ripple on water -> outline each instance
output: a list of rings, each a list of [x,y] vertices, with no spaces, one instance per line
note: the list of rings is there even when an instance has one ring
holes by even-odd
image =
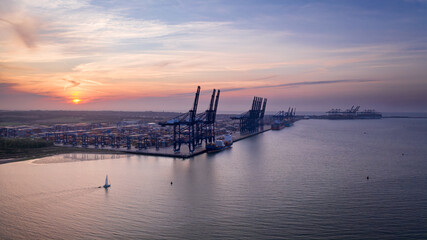
[[[236,143],[229,151],[182,160],[158,157],[99,154],[71,154],[39,159],[30,164],[24,162],[0,165],[0,239],[253,239],[427,239],[426,219],[427,205],[427,163],[424,158],[427,154],[427,120],[384,119],[377,121],[327,121],[313,120],[297,122],[294,127],[275,132],[271,131]],[[102,184],[107,173],[113,184],[108,191],[97,187]]]

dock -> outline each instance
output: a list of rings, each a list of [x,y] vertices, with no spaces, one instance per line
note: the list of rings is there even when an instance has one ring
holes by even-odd
[[[173,147],[165,147],[157,148],[153,147],[145,149],[129,149],[125,147],[119,147],[119,148],[108,146],[100,147],[96,148],[92,145],[84,146],[81,145],[73,146],[70,144],[55,144],[55,146],[75,148],[81,148],[88,149],[86,148],[101,149],[106,151],[110,151],[116,153],[124,153],[144,155],[150,156],[167,157],[185,159],[190,158],[206,153],[205,145],[204,144],[200,146],[195,148],[194,152],[190,153],[188,148],[182,148],[180,152],[175,152]],[[240,134],[239,132],[233,133],[233,143],[234,143],[247,138],[252,137],[270,130],[272,129],[269,127],[265,127],[265,128],[257,132],[246,134]]]

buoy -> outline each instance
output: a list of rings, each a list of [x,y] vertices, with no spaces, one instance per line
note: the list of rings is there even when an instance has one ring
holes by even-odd
[[[369,176],[367,176],[367,180],[369,180]]]
[[[404,156],[404,153],[402,153],[402,156]]]
[[[173,184],[172,180],[170,184],[172,185]]]

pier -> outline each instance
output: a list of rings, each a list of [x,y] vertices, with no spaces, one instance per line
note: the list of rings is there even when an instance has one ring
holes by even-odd
[[[195,148],[196,149],[192,152],[185,148],[182,149],[178,152],[174,151],[173,147],[155,148],[155,147],[144,149],[129,149],[126,147],[116,147],[106,146],[102,148],[97,148],[93,145],[83,146],[85,145],[76,145],[74,146],[70,144],[55,144],[55,146],[63,147],[78,148],[84,148],[101,149],[106,151],[110,151],[116,153],[125,153],[145,155],[150,156],[169,157],[176,158],[180,158],[184,159],[193,157],[201,154],[206,153],[205,145],[203,144]],[[234,143],[239,141],[271,130],[270,126],[265,128],[257,132],[244,134],[240,134],[239,132],[233,133],[233,141]]]

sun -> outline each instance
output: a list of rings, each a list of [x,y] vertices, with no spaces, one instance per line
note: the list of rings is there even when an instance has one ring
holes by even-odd
[[[79,104],[81,101],[82,100],[75,98],[77,99],[73,99],[72,102],[75,104]]]

